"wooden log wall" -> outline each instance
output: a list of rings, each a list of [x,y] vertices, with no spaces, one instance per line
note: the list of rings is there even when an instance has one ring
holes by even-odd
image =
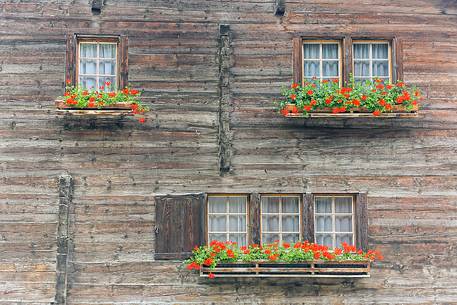
[[[456,304],[457,296],[457,154],[457,6],[455,1],[437,0],[286,0],[284,15],[276,14],[277,0],[105,0],[99,12],[92,12],[92,0],[43,1],[7,0],[0,4],[0,305],[35,304],[192,304],[379,304]],[[384,252],[385,260],[374,266],[371,278],[357,281],[267,280],[210,282],[184,271],[179,262],[154,261],[154,194],[197,192],[332,192],[337,191],[364,191],[368,192],[369,244]],[[273,112],[272,102],[283,85],[288,85],[292,77],[292,36],[304,32],[352,34],[395,34],[402,40],[405,81],[423,88],[426,95],[420,119],[380,120],[283,119]],[[129,79],[132,86],[145,89],[145,99],[152,109],[144,125],[130,119],[64,119],[54,114],[54,98],[62,93],[65,73],[65,33],[125,34],[129,36]],[[62,265],[57,264],[62,217],[70,218],[71,253],[67,267],[65,291],[57,283]],[[74,183],[71,210],[59,212],[59,178],[72,176]],[[229,25],[230,35],[221,40],[220,24]],[[220,68],[222,47],[223,60],[229,67]]]

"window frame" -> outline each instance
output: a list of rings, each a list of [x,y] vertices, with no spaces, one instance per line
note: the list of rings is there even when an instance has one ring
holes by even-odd
[[[393,83],[393,68],[394,66],[393,61],[392,46],[392,42],[391,40],[383,39],[353,39],[352,42],[352,69],[353,75],[355,70],[355,66],[354,49],[356,44],[369,44],[370,46],[369,50],[370,56],[368,60],[370,65],[369,71],[370,69],[370,77],[365,79],[369,79],[371,80],[373,79],[372,70],[373,69],[372,65],[373,61],[372,52],[372,47],[370,47],[374,44],[387,44],[388,46],[388,59],[387,57],[388,63],[389,72],[388,79],[389,77],[389,82]]]
[[[321,74],[319,78],[322,82],[323,76],[323,63],[324,59],[322,57],[323,50],[322,46],[325,44],[338,44],[338,74],[337,79],[338,77],[340,86],[343,84],[343,48],[341,40],[331,39],[303,39],[302,42],[302,66],[301,64],[302,72],[301,71],[302,78],[301,85],[304,85],[305,79],[304,63],[306,59],[304,57],[304,48],[305,44],[318,44],[320,47],[320,58],[319,56],[320,74]]]
[[[334,40],[339,41],[341,53],[341,69],[342,81],[341,85],[348,83],[350,79],[350,75],[353,74],[354,69],[353,64],[353,41],[387,41],[390,46],[390,50],[389,55],[391,59],[390,65],[391,69],[391,82],[394,83],[403,79],[403,52],[401,39],[394,35],[384,35],[376,33],[366,33],[363,35],[345,35],[347,34],[336,35],[333,33],[323,33],[319,34],[313,33],[298,33],[292,40],[292,63],[293,81],[298,84],[303,84],[304,80],[304,61],[303,46],[305,41],[320,40],[325,41]]]
[[[77,34],[67,34],[66,41],[66,85],[75,86],[79,85],[79,60],[80,44],[81,42],[86,43],[90,42],[97,43],[116,43],[116,89],[118,90],[128,86],[128,40],[127,36],[119,35],[107,35]]]

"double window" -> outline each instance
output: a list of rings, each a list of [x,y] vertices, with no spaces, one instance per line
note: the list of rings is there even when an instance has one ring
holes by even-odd
[[[330,80],[337,80],[341,85],[350,80],[351,74],[355,81],[359,81],[372,80],[376,78],[382,79],[385,82],[394,82],[402,78],[401,52],[400,44],[397,38],[377,39],[353,39],[350,37],[346,37],[339,39],[318,39],[302,37],[299,37],[294,39],[294,82],[301,83],[309,79]]]

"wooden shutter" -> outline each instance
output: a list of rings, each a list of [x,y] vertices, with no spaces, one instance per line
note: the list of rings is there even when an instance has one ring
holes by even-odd
[[[249,231],[249,244],[255,243],[256,244],[260,244],[261,240],[261,220],[260,203],[261,205],[260,199],[260,195],[257,193],[250,194],[249,207],[249,227],[248,225]]]
[[[352,52],[353,48],[352,43],[352,38],[348,36],[343,37],[342,56],[341,60],[343,61],[343,66],[342,64],[343,69],[342,73],[343,85],[344,86],[349,83],[351,73],[353,74],[352,68],[353,66],[353,56]]]
[[[310,242],[314,242],[314,196],[310,193],[306,193],[304,195],[303,193],[303,198],[302,227],[302,240],[304,241],[306,240]]]
[[[119,65],[119,89],[122,89],[128,86],[128,37],[126,36],[122,36],[120,37],[119,46],[119,50],[118,54],[119,58],[118,57]]]
[[[189,257],[194,246],[205,244],[205,227],[206,203],[204,194],[187,194],[185,195],[168,195],[155,197],[156,218],[155,237],[155,259],[184,259]]]
[[[66,39],[66,69],[65,78],[66,76],[65,82],[70,81],[70,85],[75,86],[77,82],[76,79],[76,60],[77,46],[77,42],[76,35],[74,34],[67,34]]]
[[[396,37],[392,39],[392,81],[395,82],[401,80],[403,80],[403,53],[401,40]]]
[[[302,59],[303,45],[303,41],[301,37],[294,37],[293,40],[293,76],[294,82],[301,85],[302,83]]]
[[[356,244],[357,248],[360,248],[367,252],[368,247],[368,223],[367,200],[367,193],[359,193],[356,197],[355,212],[356,234]]]

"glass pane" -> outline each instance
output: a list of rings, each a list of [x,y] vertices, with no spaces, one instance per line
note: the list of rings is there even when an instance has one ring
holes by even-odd
[[[227,203],[227,198],[225,197],[208,197],[209,211],[209,213],[226,213]]]
[[[229,216],[229,231],[232,232],[245,232],[246,230],[246,218],[243,216]]]
[[[360,44],[356,43],[358,44],[354,44],[354,59],[369,59],[369,48],[370,44]]]
[[[323,44],[322,47],[322,58],[325,59],[338,59],[338,44]]]
[[[372,44],[372,58],[375,59],[388,59],[388,44]]]
[[[316,212],[319,213],[331,213],[332,211],[332,198],[330,197],[317,197],[315,198],[315,202]]]
[[[101,60],[99,63],[99,74],[106,75],[115,75],[116,73],[116,65],[115,61],[108,60],[110,61],[105,60]]]
[[[233,242],[235,242],[239,245],[242,246],[247,244],[246,239],[247,241],[246,234],[230,234],[229,236],[229,240]]]
[[[299,241],[299,234],[283,234],[282,237],[282,241],[285,242],[291,243],[291,244],[296,242]]]
[[[299,197],[282,197],[282,212],[285,213],[299,213]]]
[[[80,77],[80,82],[79,84],[82,88],[90,90],[90,89],[94,89],[96,86],[96,79],[92,77]]]
[[[350,197],[335,197],[335,212],[338,213],[352,213],[352,198]]]
[[[271,215],[267,215],[269,216],[263,216],[262,219],[262,230],[266,232],[279,232],[279,216]]]
[[[319,59],[320,57],[320,44],[304,44],[304,58],[307,59]]]
[[[280,197],[263,197],[261,198],[262,206],[262,213],[278,213],[279,211],[279,207]]]
[[[385,77],[389,75],[389,66],[388,61],[373,61],[373,77],[379,76],[381,77]]]
[[[336,77],[338,76],[339,66],[339,62],[337,61],[323,61],[323,76],[326,77]]]
[[[104,91],[107,92],[114,91],[116,88],[116,84],[115,77],[101,77],[99,78],[100,86],[104,85]],[[109,82],[110,84],[111,85],[106,85],[106,82]]]
[[[227,241],[227,235],[225,234],[209,234],[209,240],[210,242],[214,240],[221,241]]]
[[[97,56],[97,45],[95,44],[91,44],[81,43],[80,46],[80,57],[83,58],[96,58]]]
[[[334,247],[333,246],[333,242],[332,235],[330,234],[316,234],[316,242],[319,244],[324,245],[330,248]]]
[[[285,232],[299,232],[299,216],[287,215],[283,215],[282,218],[282,231]]]
[[[246,197],[228,197],[229,201],[229,212],[232,213],[246,213]]]
[[[80,65],[80,74],[90,74],[95,75],[96,73],[96,61],[94,60],[81,60]]]
[[[115,58],[115,53],[116,55],[115,49],[116,51],[116,45],[114,44],[100,44],[99,49],[100,52],[99,57],[102,58]]]
[[[362,76],[369,77],[370,75],[369,69],[370,63],[367,61],[358,61],[354,62],[354,75],[357,76]]]
[[[320,77],[320,65],[319,61],[305,61],[304,64],[304,73],[305,77],[309,78],[316,77]]]
[[[212,232],[226,232],[227,229],[226,224],[226,216],[215,215],[211,215],[210,217],[209,215],[209,231]]]
[[[332,226],[332,217],[330,216],[316,216],[316,224],[315,226],[316,232],[331,232],[333,231]]]
[[[336,244],[337,246],[341,246],[342,243],[345,242],[350,245],[354,244],[353,243],[353,235],[351,234],[337,234],[336,237]]]
[[[280,240],[279,234],[262,234],[262,244],[269,243],[274,243],[275,241]]]
[[[352,232],[352,216],[336,216],[335,219],[335,231],[338,232]]]

